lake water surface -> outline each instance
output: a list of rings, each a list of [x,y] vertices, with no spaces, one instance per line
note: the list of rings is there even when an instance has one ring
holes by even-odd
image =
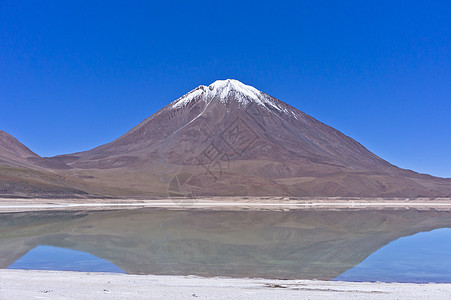
[[[59,270],[150,274],[307,279],[402,282],[451,282],[451,212],[406,210],[318,211],[221,211],[140,209],[123,211],[75,212],[37,212],[0,214],[0,268]]]

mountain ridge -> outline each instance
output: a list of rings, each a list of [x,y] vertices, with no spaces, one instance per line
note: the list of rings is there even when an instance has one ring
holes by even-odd
[[[14,160],[24,160],[29,157],[39,157],[39,156],[7,132],[0,130],[0,156],[4,158],[8,158]]]

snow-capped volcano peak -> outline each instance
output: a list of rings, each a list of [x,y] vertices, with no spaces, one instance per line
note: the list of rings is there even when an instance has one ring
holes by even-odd
[[[253,87],[244,84],[239,81],[231,79],[225,80],[218,80],[208,86],[209,90],[220,96],[221,100],[227,98],[228,94],[233,91],[234,92],[251,99],[257,100],[261,97],[261,92]]]
[[[209,101],[217,98],[221,103],[226,103],[230,101],[237,101],[240,106],[244,107],[251,103],[255,103],[262,106],[268,107],[268,105],[278,110],[284,110],[272,101],[270,97],[251,86],[244,84],[238,80],[230,79],[218,80],[207,86],[202,85],[173,102],[172,108],[179,108],[184,106],[194,100],[198,100]]]

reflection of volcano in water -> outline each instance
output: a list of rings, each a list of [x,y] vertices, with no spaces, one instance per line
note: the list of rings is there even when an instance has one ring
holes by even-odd
[[[367,256],[388,243],[400,237],[444,227],[451,227],[451,212],[405,210],[399,211],[301,211],[284,212],[256,211],[188,211],[140,210],[136,211],[87,212],[81,213],[21,213],[0,215],[0,267],[7,267],[37,245],[50,245],[88,252],[100,258],[108,260],[126,272],[136,274],[189,274],[207,276],[304,278],[332,279],[364,260]]]

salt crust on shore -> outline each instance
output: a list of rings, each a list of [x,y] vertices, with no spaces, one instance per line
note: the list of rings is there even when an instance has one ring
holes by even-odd
[[[122,274],[49,271],[0,270],[0,299],[136,299],[293,299],[441,299],[451,299],[451,284],[376,283],[303,280],[286,280],[256,279],[206,278],[187,276],[128,275]]]

